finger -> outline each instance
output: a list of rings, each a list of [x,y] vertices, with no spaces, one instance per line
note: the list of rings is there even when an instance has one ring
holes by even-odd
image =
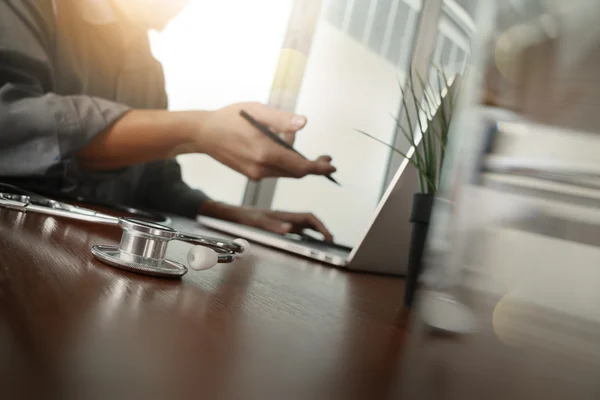
[[[322,221],[321,221],[315,216],[311,214],[308,214],[307,218],[310,225],[311,225],[312,229],[322,234],[323,234],[325,241],[329,242],[333,242],[333,236],[323,223]]]
[[[254,174],[246,174],[251,180],[258,180],[269,177],[296,178],[300,178],[310,174],[317,175],[327,175],[336,171],[336,168],[327,162],[321,161],[310,161],[301,157],[300,159],[295,159],[278,162],[270,161],[263,166],[258,166]]]
[[[262,167],[258,166],[256,168],[244,173],[245,176],[254,181],[258,181],[265,178],[299,178],[298,174],[275,166],[264,166]]]
[[[276,219],[277,218],[264,217],[257,221],[255,227],[263,229],[280,235],[284,235],[291,232],[293,228],[292,223]]]
[[[256,172],[257,173],[247,175],[250,179],[254,181],[258,181],[265,178],[291,178],[296,176],[293,173],[279,168],[273,167],[259,167]]]
[[[319,159],[315,161],[311,161],[308,167],[308,171],[306,175],[312,174],[313,175],[328,175],[333,173],[337,171],[336,167],[333,166],[330,161],[320,160]]]
[[[320,219],[312,214],[308,213],[295,213],[276,211],[271,211],[270,214],[279,219],[285,221],[291,222],[301,228],[309,228],[314,230],[324,235],[325,240],[329,242],[333,242],[333,236]]]
[[[309,175],[327,175],[335,172],[336,168],[328,161],[324,159],[319,159],[315,161],[311,161],[292,151],[282,147],[271,153],[268,161],[269,167],[273,168],[274,167],[287,171],[293,176],[299,178]]]
[[[271,127],[275,132],[294,133],[302,128],[306,125],[307,121],[306,117],[280,110],[261,104],[255,104],[247,110],[255,119]]]
[[[323,155],[321,156],[320,156],[314,161],[319,162],[326,162],[331,163],[332,159],[332,157],[327,155]]]

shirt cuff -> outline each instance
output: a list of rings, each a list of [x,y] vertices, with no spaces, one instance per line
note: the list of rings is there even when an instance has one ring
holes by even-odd
[[[202,204],[207,201],[212,200],[206,194],[199,190],[188,190],[177,193],[177,198],[170,203],[176,206],[169,210],[164,210],[170,213],[192,219],[195,219]]]

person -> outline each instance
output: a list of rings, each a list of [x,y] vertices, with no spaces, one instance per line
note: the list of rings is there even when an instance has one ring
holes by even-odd
[[[307,118],[271,108],[260,103],[241,103],[210,111],[169,111],[162,66],[151,54],[148,33],[150,29],[162,29],[190,0],[1,0],[0,5],[0,181],[36,191],[53,192],[114,204],[122,204],[194,218],[197,214],[210,216],[265,229],[281,234],[308,229],[319,231],[331,242],[331,234],[320,220],[310,213],[291,213],[232,206],[213,200],[199,190],[193,190],[184,183],[175,156],[188,153],[204,153],[253,180],[269,177],[303,177],[307,175],[325,175],[336,171],[327,155],[310,161],[270,140],[238,115],[242,109],[277,132],[294,134],[305,126]]]

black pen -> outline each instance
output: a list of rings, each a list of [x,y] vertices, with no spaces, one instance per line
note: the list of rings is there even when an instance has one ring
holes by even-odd
[[[240,110],[240,115],[245,119],[252,125],[264,134],[277,143],[289,150],[293,151],[301,156],[306,159],[307,158],[297,151],[297,150],[282,139],[278,135],[273,132],[266,126],[256,120],[244,110]],[[337,185],[342,186],[330,175],[325,175],[326,178]]]

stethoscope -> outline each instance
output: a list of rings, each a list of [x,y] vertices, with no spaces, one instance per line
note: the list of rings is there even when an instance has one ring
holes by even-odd
[[[75,202],[92,206],[101,207],[101,208],[127,214],[132,217],[140,219],[147,220],[166,225],[170,225],[172,221],[168,216],[162,213],[140,209],[121,204],[101,202],[94,199],[77,195],[68,195],[55,191],[41,191],[38,189],[34,192],[15,185],[0,182],[0,192],[38,197],[42,195],[60,200]]]
[[[209,269],[220,263],[231,263],[237,258],[241,258],[249,252],[251,246],[245,239],[236,239],[231,241],[180,232],[163,224],[132,218],[121,218],[54,200],[43,196],[0,193],[0,207],[23,212],[34,212],[54,216],[107,225],[120,226],[123,232],[119,246],[103,245],[94,245],[91,249],[92,255],[107,264],[128,271],[151,276],[176,278],[187,274],[188,268],[182,264],[166,258],[166,253],[169,241],[177,240],[195,245],[188,252],[187,259],[189,267],[197,271]]]

